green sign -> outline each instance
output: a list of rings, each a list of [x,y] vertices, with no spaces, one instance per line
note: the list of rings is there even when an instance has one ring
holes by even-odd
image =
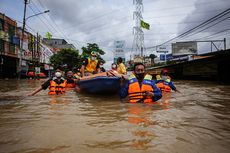
[[[117,59],[119,58],[114,58],[114,63],[118,64],[117,63]],[[125,63],[125,58],[122,58],[122,63]]]

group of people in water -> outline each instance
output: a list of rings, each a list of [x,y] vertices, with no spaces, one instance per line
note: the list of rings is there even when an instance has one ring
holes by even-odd
[[[27,96],[32,96],[42,90],[49,88],[48,95],[55,95],[64,94],[67,88],[71,88],[76,89],[77,81],[82,80],[88,79],[99,76],[106,76],[110,77],[112,76],[119,77],[121,81],[120,88],[120,98],[123,99],[127,96],[130,103],[141,103],[139,102],[148,103],[155,102],[161,98],[163,92],[170,92],[173,90],[179,92],[176,88],[171,79],[167,70],[163,69],[160,74],[156,76],[156,79],[153,79],[152,75],[147,74],[145,70],[145,65],[142,63],[135,63],[134,66],[133,73],[128,77],[126,69],[122,61],[122,57],[117,59],[117,64],[113,63],[110,70],[106,72],[101,72],[100,69],[99,63],[97,59],[97,53],[94,51],[91,52],[91,57],[87,57],[83,62],[80,72],[74,74],[72,71],[67,71],[65,79],[61,70],[57,69],[54,76],[45,82],[38,88]]]

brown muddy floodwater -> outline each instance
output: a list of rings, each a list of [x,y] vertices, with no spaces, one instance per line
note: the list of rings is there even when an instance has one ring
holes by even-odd
[[[73,91],[68,91],[65,95],[57,96],[48,96],[47,91],[43,91],[32,97],[23,98],[19,95],[24,95],[36,88],[40,85],[42,81],[26,80],[19,81],[15,80],[9,80],[5,81],[1,80],[0,99],[0,152],[3,153],[134,153],[138,152],[155,153],[230,153],[230,86],[223,86],[210,82],[188,81],[179,81],[173,82],[182,93],[171,93],[167,95],[157,103],[153,104],[137,104],[121,103],[118,95],[106,96],[78,94]]]

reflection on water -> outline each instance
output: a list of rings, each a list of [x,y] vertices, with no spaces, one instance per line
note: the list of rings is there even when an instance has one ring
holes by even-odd
[[[23,80],[20,82],[16,80],[11,81],[0,81],[2,86],[0,100],[0,152],[30,153],[77,152],[81,153],[96,152],[104,153],[111,152],[133,152],[178,153],[225,153],[229,152],[230,146],[230,93],[230,87],[217,85],[209,82],[183,81],[174,82],[182,93],[170,93],[164,94],[162,99],[158,102],[153,104],[144,104],[140,103],[136,104],[121,103],[117,94],[104,96],[81,94],[69,90],[65,95],[51,96],[47,95],[47,91],[42,91],[33,97],[25,97],[21,96],[38,87],[44,80]]]

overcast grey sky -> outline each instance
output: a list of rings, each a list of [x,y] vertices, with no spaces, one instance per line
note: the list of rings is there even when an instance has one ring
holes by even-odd
[[[111,62],[113,58],[112,53],[114,49],[113,44],[115,40],[126,40],[126,56],[129,57],[129,52],[132,47],[133,38],[132,29],[134,25],[133,14],[134,9],[133,0],[30,0],[30,3],[27,8],[27,17],[36,13],[49,9],[50,13],[34,17],[28,20],[27,24],[30,28],[26,27],[33,33],[39,32],[43,37],[47,31],[51,32],[54,38],[64,38],[70,43],[72,43],[79,49],[87,43],[97,43],[99,47],[106,51],[105,60]],[[145,46],[148,47],[158,45],[196,26],[219,13],[222,12],[230,7],[230,0],[191,0],[187,1],[183,0],[143,0],[144,10],[142,14],[145,22],[150,23],[150,30],[144,30],[145,38]],[[1,0],[0,7],[0,11],[10,17],[21,22],[23,17],[23,0]],[[207,36],[224,29],[229,28],[230,23],[228,19],[217,25],[191,37],[188,37],[186,40],[198,39]],[[228,31],[209,39],[222,39],[225,37],[229,37],[230,31]],[[145,51],[145,54],[154,53],[152,49]],[[204,52],[201,49],[200,52]],[[230,17],[229,15],[225,17]]]

